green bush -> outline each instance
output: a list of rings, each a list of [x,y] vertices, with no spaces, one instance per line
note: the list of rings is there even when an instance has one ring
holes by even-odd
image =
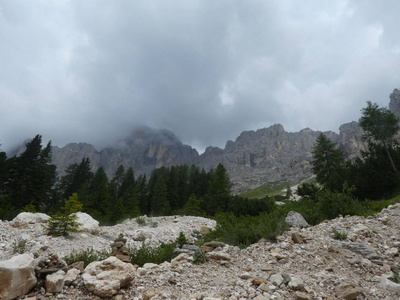
[[[217,228],[204,236],[205,241],[217,240],[232,245],[238,246],[244,248],[252,244],[257,242],[262,238],[270,240],[275,240],[277,236],[281,234],[287,229],[287,225],[282,216],[275,212],[270,213],[264,213],[257,216],[236,216],[232,213],[221,213],[216,215],[215,218],[217,222]]]
[[[145,221],[144,217],[137,217],[135,220],[139,226],[146,226],[147,224],[146,219]]]
[[[341,240],[346,240],[347,238],[347,234],[346,232],[342,232],[338,231],[335,229],[333,229],[334,239]]]
[[[321,216],[325,219],[332,219],[337,218],[339,214],[344,215],[363,215],[366,210],[362,203],[357,199],[348,194],[342,193],[334,193],[328,190],[320,192],[317,196],[317,208]]]
[[[180,232],[179,235],[176,240],[176,243],[181,249],[182,245],[189,243],[188,242],[188,241],[186,237],[183,232]]]
[[[68,256],[64,257],[64,259],[68,265],[79,261],[83,261],[84,263],[84,267],[85,267],[89,264],[94,261],[99,261],[103,260],[107,258],[111,255],[111,252],[106,250],[98,251],[93,250],[93,248],[87,248],[86,250],[72,251]]]
[[[159,264],[165,261],[170,261],[178,255],[178,253],[174,252],[176,245],[175,243],[168,244],[162,243],[158,248],[153,248],[143,242],[141,248],[136,248],[130,247],[128,250],[130,254],[130,260],[132,264],[136,264],[142,267],[146,263],[152,263]]]
[[[385,200],[377,200],[373,201],[369,200],[366,200],[362,203],[366,210],[364,216],[371,215],[378,213],[383,209],[389,206],[400,202],[400,196],[398,196],[391,199]]]
[[[12,243],[12,246],[11,244],[13,254],[19,253],[17,254],[22,254],[26,252],[32,247],[32,243],[30,241],[20,238]]]
[[[393,269],[392,272],[393,272],[393,276],[389,278],[388,279],[396,283],[400,283],[400,269]]]
[[[205,253],[201,250],[198,250],[194,253],[193,258],[193,263],[196,264],[202,264],[206,262],[206,257]]]

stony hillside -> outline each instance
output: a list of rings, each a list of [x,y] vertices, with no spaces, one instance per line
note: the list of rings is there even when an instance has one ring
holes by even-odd
[[[386,279],[394,274],[389,270],[400,267],[400,204],[389,207],[373,217],[342,217],[321,223],[317,226],[300,229],[292,228],[279,237],[277,242],[261,241],[243,250],[229,245],[216,245],[207,254],[207,263],[194,265],[190,256],[182,255],[178,259],[158,265],[150,264],[132,270],[132,280],[127,287],[118,290],[112,299],[255,299],[393,299],[400,299],[400,285]],[[152,226],[140,227],[134,219],[113,227],[101,227],[91,232],[75,234],[67,238],[54,238],[43,235],[43,230],[40,224],[26,224],[25,228],[13,228],[24,226],[21,222],[0,222],[0,256],[2,260],[10,257],[13,242],[22,238],[32,242],[32,250],[39,257],[54,257],[53,253],[61,257],[74,249],[84,249],[89,246],[98,249],[110,247],[113,240],[122,232],[127,239],[127,243],[137,243],[140,239],[153,244],[174,239],[181,230],[190,238],[190,232],[200,230],[201,226],[212,227],[216,224],[206,218],[179,217],[149,218],[147,224]],[[87,276],[77,271],[77,278],[65,284],[59,293],[49,293],[43,288],[36,292],[31,293],[28,299],[102,299],[88,291],[88,286],[82,278]],[[334,231],[348,234],[345,240],[334,239]],[[105,275],[98,274],[98,279]]]

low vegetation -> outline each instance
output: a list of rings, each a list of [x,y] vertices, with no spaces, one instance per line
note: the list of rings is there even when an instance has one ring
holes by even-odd
[[[32,243],[29,241],[25,239],[20,238],[12,243],[11,248],[12,246],[12,252],[15,254],[22,254],[26,252],[32,247]]]
[[[65,262],[69,265],[76,262],[83,261],[84,263],[84,267],[85,267],[91,263],[91,262],[104,260],[110,256],[111,252],[106,250],[98,251],[97,251],[92,248],[88,248],[84,250],[75,251],[71,252],[68,256],[64,257]]]
[[[159,246],[155,248],[143,242],[141,247],[137,248],[129,247],[128,250],[130,254],[130,259],[131,263],[142,267],[146,263],[152,263],[159,264],[166,261],[170,261],[178,255],[178,253],[174,251],[175,247],[176,247],[176,243],[171,243],[169,244],[163,243]]]

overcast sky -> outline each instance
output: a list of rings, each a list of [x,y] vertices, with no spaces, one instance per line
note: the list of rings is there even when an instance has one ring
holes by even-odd
[[[388,107],[390,93],[396,88],[400,88],[400,30],[399,24],[400,0],[375,1],[309,0],[302,1],[228,0],[205,1],[185,0],[152,1],[28,0],[0,1],[0,141],[2,150],[7,150],[26,139],[41,133],[45,141],[52,140],[53,145],[62,146],[70,142],[91,142],[99,149],[129,134],[135,126],[141,125],[172,130],[183,142],[203,151],[207,145],[224,147],[227,140],[234,140],[242,131],[260,129],[280,122],[287,131],[298,131],[304,128],[338,131],[340,124],[359,119],[360,110],[369,100]]]

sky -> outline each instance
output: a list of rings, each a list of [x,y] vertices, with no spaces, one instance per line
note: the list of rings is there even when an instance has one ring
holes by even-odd
[[[172,130],[181,141],[202,152],[208,146],[224,147],[227,140],[235,140],[242,131],[259,129],[279,123],[290,133],[305,129],[338,131],[341,124],[358,120],[368,100],[388,107],[390,93],[400,86],[400,33],[399,24],[400,0],[373,1],[266,0],[218,0],[214,1],[182,0],[127,1],[91,0],[14,0],[0,2],[0,149],[7,151],[40,133],[44,140],[61,147],[70,142],[86,142],[94,144],[98,150],[130,135],[136,126]]]

